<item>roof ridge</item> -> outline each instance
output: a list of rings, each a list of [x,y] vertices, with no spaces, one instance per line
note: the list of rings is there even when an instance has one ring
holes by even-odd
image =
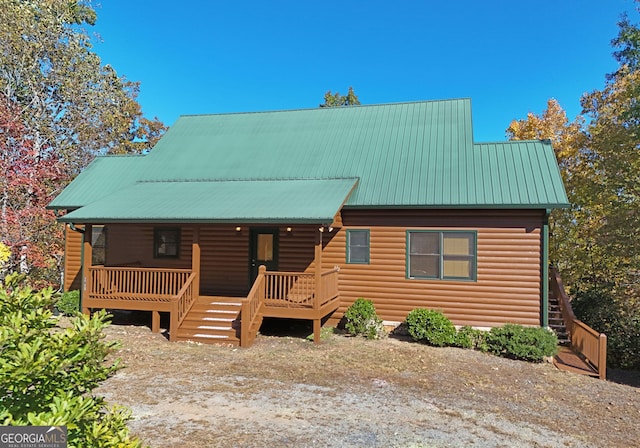
[[[551,143],[551,139],[526,139],[524,140],[514,140],[500,141],[478,142],[473,143],[474,146],[491,145],[506,145],[516,143]]]
[[[191,114],[184,114],[179,116],[179,118],[186,117],[200,117],[217,116],[240,115],[248,115],[261,114],[278,113],[299,112],[310,111],[335,110],[370,108],[403,105],[422,104],[444,102],[452,102],[464,100],[471,101],[471,97],[461,97],[459,98],[427,100],[422,100],[404,101],[384,103],[367,104],[359,105],[335,107],[314,107],[304,108],[282,109],[267,110],[259,111],[246,111],[224,112],[213,113]]]
[[[357,176],[351,176],[337,177],[294,177],[272,178],[265,177],[263,178],[234,178],[230,179],[220,178],[196,179],[189,179],[185,178],[181,179],[140,179],[135,182],[138,183],[194,183],[203,182],[201,183],[210,182],[263,182],[268,181],[268,182],[291,181],[311,181],[318,180],[316,181],[335,180],[350,180],[361,179]]]

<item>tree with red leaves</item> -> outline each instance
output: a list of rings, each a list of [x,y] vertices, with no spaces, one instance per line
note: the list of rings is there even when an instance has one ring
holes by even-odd
[[[37,286],[58,282],[58,278],[49,278],[59,272],[63,251],[63,238],[61,226],[56,223],[53,212],[44,208],[51,201],[59,184],[66,182],[60,159],[57,154],[46,147],[35,148],[32,140],[28,135],[15,105],[4,96],[0,94],[0,172],[5,173],[0,179],[0,239],[11,251],[11,257],[3,267],[5,272],[18,271],[31,274],[32,283]]]

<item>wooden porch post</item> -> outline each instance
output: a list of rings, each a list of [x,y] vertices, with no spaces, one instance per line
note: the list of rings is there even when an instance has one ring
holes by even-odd
[[[200,275],[201,271],[201,250],[199,240],[199,233],[200,227],[196,225],[193,229],[192,252],[192,272],[196,273],[193,285],[193,294],[196,299],[199,297]]]
[[[315,250],[315,292],[314,309],[319,311],[320,301],[322,298],[321,284],[322,278],[322,239],[324,228],[320,227],[316,241]],[[321,324],[321,317],[316,316],[317,318],[313,320],[314,344],[320,344]]]
[[[85,306],[91,287],[91,278],[89,270],[92,265],[92,224],[86,224],[84,228],[83,238],[82,267],[82,296],[83,300],[82,311],[85,314],[90,314],[89,308]]]

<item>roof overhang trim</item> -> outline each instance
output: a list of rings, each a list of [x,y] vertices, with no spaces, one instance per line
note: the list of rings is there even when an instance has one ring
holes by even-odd
[[[155,182],[138,182],[58,218],[59,222],[96,224],[103,223],[253,223],[330,224],[358,183],[358,178],[337,179],[306,179],[267,181]]]

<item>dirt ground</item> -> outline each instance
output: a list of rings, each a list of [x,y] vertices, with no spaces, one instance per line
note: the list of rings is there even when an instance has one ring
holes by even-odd
[[[319,346],[303,338],[311,329],[299,323],[264,331],[250,349],[169,341],[161,334],[152,334],[148,327],[115,322],[106,332],[109,339],[119,339],[123,345],[117,354],[127,366],[97,389],[112,403],[130,407],[134,418],[129,424],[135,434],[152,447],[504,447],[619,447],[640,446],[640,376],[638,372],[611,372],[610,377],[627,385],[558,371],[549,363],[531,364],[455,348],[434,348],[391,337],[378,342],[328,333]]]

